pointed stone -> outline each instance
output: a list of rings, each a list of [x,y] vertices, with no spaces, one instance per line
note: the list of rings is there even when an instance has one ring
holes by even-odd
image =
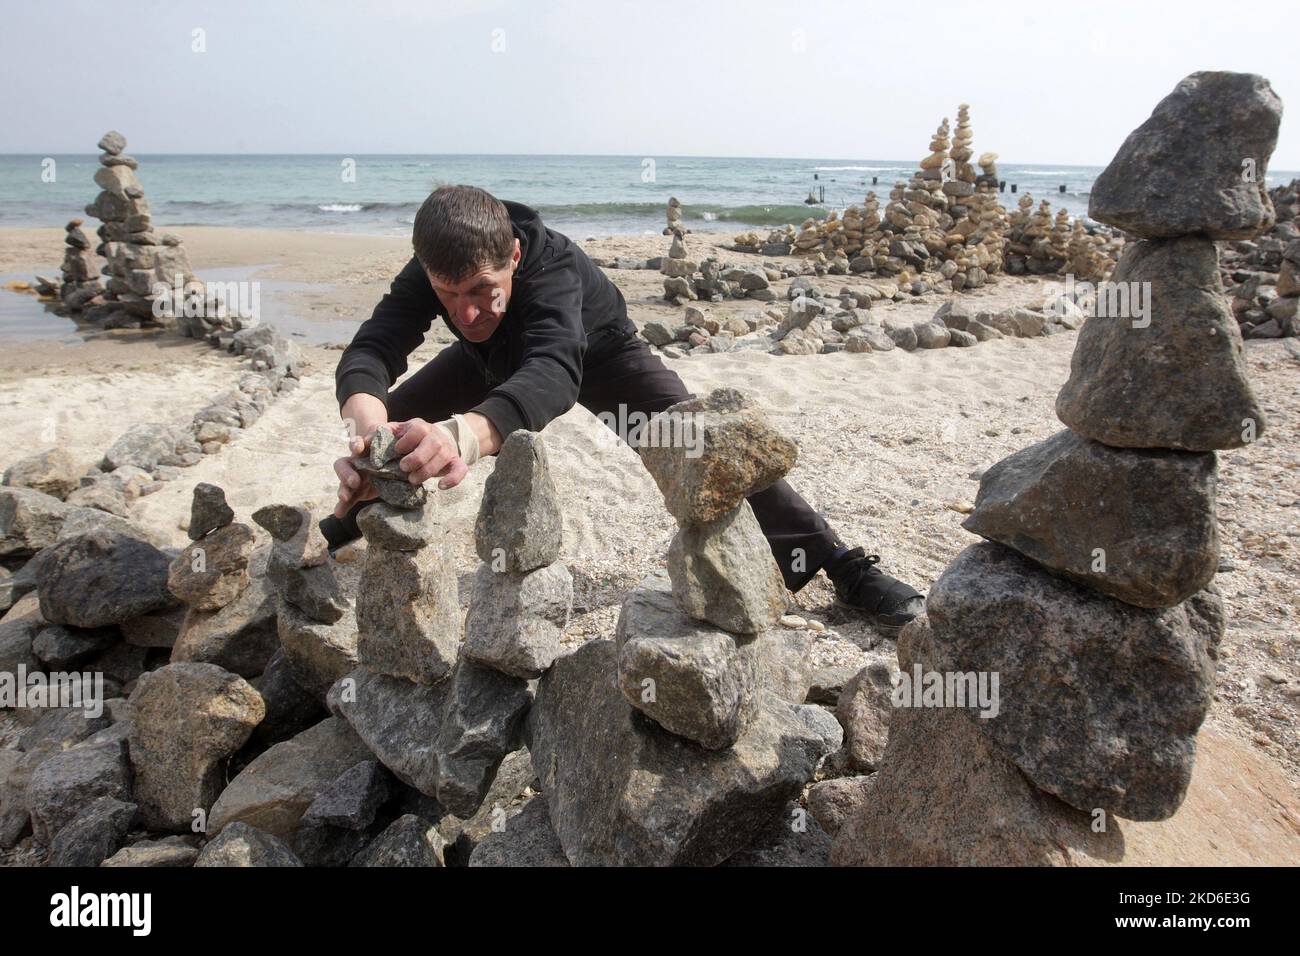
[[[753,634],[772,626],[785,610],[788,600],[784,582],[769,545],[747,501],[741,501],[739,505],[714,521],[682,527],[673,538],[668,554],[668,572],[672,581],[673,596],[688,615],[734,633]]]
[[[1197,234],[1213,239],[1252,239],[1274,225],[1275,213],[1267,191],[1267,167],[1277,139],[1283,106],[1266,79],[1255,74],[1224,72],[1197,72],[1186,77],[1156,106],[1150,118],[1128,136],[1110,163],[1093,184],[1089,202],[1089,216],[1144,238],[1169,238]]]
[[[208,534],[231,524],[234,519],[234,513],[227,503],[222,488],[208,483],[199,483],[194,487],[189,527],[187,532],[190,539],[196,541]]]
[[[1081,435],[1120,448],[1165,448],[1194,451],[1236,448],[1252,442],[1264,433],[1265,418],[1249,384],[1239,329],[1223,298],[1216,246],[1206,238],[1138,241],[1127,245],[1110,281],[1118,288],[1142,288],[1150,311],[1144,316],[1090,318],[1079,331],[1069,379],[1057,397],[1056,412],[1061,421]]]
[[[561,551],[562,525],[558,492],[549,470],[544,442],[538,434],[520,430],[509,435],[497,456],[495,469],[486,481],[475,528],[476,549],[480,559],[497,570],[525,572],[557,561]]]
[[[251,528],[243,524],[229,524],[197,540],[183,551],[170,563],[167,580],[168,588],[176,597],[200,611],[216,611],[233,602],[250,583],[248,568],[254,537]]]

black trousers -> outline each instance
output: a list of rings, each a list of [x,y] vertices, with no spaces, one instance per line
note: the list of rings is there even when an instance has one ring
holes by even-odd
[[[693,397],[677,374],[666,367],[643,339],[632,337],[604,344],[586,357],[578,403],[596,415],[607,412],[606,421],[618,422],[620,406],[624,408],[623,421],[638,411],[650,415]],[[835,532],[784,479],[747,498],[780,568],[787,588],[795,592],[807,584],[841,544]],[[433,422],[467,411],[483,399],[491,387],[461,342],[447,347],[412,376],[390,392],[387,404],[390,421],[403,421],[418,417]]]

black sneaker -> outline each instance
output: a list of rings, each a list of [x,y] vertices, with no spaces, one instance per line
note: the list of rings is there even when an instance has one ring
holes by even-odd
[[[896,636],[903,626],[925,611],[924,597],[912,587],[884,573],[876,567],[880,560],[879,555],[866,555],[862,547],[850,549],[827,573],[834,585],[838,604],[861,612],[877,630],[889,636]]]

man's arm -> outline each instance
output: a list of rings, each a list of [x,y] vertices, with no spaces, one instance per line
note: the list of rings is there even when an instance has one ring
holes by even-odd
[[[407,357],[422,343],[440,304],[416,258],[412,258],[391,284],[390,290],[375,308],[370,319],[363,323],[341,358],[336,371],[336,398],[342,408],[355,395],[366,394],[385,404],[389,387],[407,370]],[[343,418],[351,417],[344,410]]]
[[[587,344],[582,318],[582,282],[580,272],[569,262],[547,263],[544,273],[526,278],[520,299],[511,302],[509,321],[523,323],[523,350],[520,367],[503,383],[494,388],[471,412],[481,415],[494,425],[501,441],[516,429],[539,431],[549,422],[569,410],[576,402],[582,379],[583,360]]]

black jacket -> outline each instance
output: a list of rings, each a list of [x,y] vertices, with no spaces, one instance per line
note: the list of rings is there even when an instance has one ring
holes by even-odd
[[[503,437],[520,428],[537,431],[575,405],[581,383],[584,363],[599,358],[600,353],[636,334],[622,295],[586,254],[565,236],[546,227],[537,212],[522,204],[505,202],[515,235],[521,243],[521,259],[513,280],[511,299],[500,325],[485,343],[470,343],[451,322],[418,261],[412,257],[343,354],[336,371],[336,397],[341,405],[355,393],[367,393],[386,401],[390,385],[407,370],[407,356],[421,344],[435,317],[442,318],[459,341],[452,347],[464,348],[477,364],[491,390],[474,410],[491,420]]]

